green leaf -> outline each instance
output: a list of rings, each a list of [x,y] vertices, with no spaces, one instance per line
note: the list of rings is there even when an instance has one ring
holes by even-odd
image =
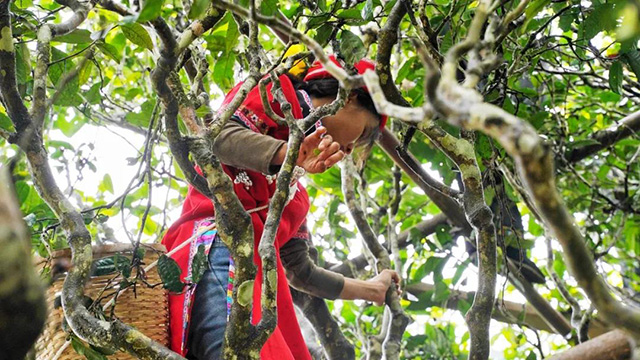
[[[68,34],[53,38],[53,41],[74,44],[83,44],[90,43],[94,40],[91,39],[91,33],[89,30],[81,29],[77,29]]]
[[[26,84],[29,79],[31,71],[31,66],[29,49],[27,47],[25,43],[17,43],[15,47],[16,61],[16,77],[18,84]]]
[[[322,46],[323,46],[327,45],[329,38],[334,30],[334,26],[330,24],[323,24],[323,25],[316,29],[316,35],[314,39],[317,42]]]
[[[216,62],[214,67],[213,78],[215,83],[225,92],[229,91],[233,87],[234,83],[234,67],[236,59],[235,53],[229,52],[224,56],[220,57]]]
[[[97,42],[96,45],[101,51],[102,53],[112,59],[118,63],[120,63],[121,59],[121,55],[120,53],[115,46],[102,42]]]
[[[351,65],[362,59],[366,54],[366,50],[362,41],[358,36],[351,32],[347,30],[341,30],[340,47],[340,52],[342,56],[345,60],[347,64]]]
[[[316,16],[315,16],[309,19],[307,23],[307,28],[309,29],[313,29],[317,27],[327,23],[327,22],[330,18],[330,14],[324,14]]]
[[[362,14],[360,10],[356,8],[351,8],[342,11],[336,15],[339,18],[344,19],[363,20],[363,18]]]
[[[158,231],[159,225],[150,217],[146,217],[143,229],[143,233],[146,235],[154,235]],[[139,225],[142,225],[141,221],[143,220],[141,218],[140,221]]]
[[[621,59],[629,66],[636,77],[636,79],[640,80],[640,54],[637,49],[634,49],[621,54]]]
[[[552,1],[550,0],[534,0],[526,7],[525,14],[525,22],[522,26],[523,29],[525,29],[528,23],[541,11]]]
[[[130,112],[125,115],[125,119],[132,124],[137,126],[146,128],[149,124],[157,100],[153,99],[147,101],[142,104],[140,112]]]
[[[99,103],[101,98],[100,91],[100,89],[102,84],[98,82],[97,84],[92,85],[90,89],[84,93],[84,97],[87,102],[93,105]]]
[[[576,17],[575,13],[571,11],[569,11],[560,16],[559,25],[559,26],[562,30],[566,32],[571,31],[571,27]]]
[[[451,284],[455,286],[457,284],[465,270],[466,270],[470,262],[469,258],[462,263],[458,265],[455,273],[451,281]]]
[[[440,303],[448,299],[450,292],[448,286],[445,282],[441,281],[437,281],[435,284],[435,290],[432,296],[432,301]]]
[[[235,20],[230,12],[227,14],[228,18],[227,22],[228,26],[225,35],[225,48],[226,52],[231,52],[239,42],[239,38],[240,34],[238,26]]]
[[[320,12],[325,12],[327,11],[327,7],[326,0],[318,0],[317,3],[318,9],[322,11]]]
[[[197,284],[200,280],[205,272],[208,266],[208,261],[207,256],[205,253],[205,245],[200,245],[197,250],[196,254],[194,256],[192,263],[192,282]]]
[[[569,149],[570,148],[576,148],[585,146],[598,145],[600,144],[600,142],[594,139],[583,139],[581,140],[575,141],[568,144]]]
[[[83,100],[79,95],[79,81],[77,73],[73,78],[68,81],[62,89],[57,89],[61,92],[59,96],[54,103],[55,105],[64,106],[78,106],[82,104]]]
[[[587,16],[582,25],[584,33],[585,40],[589,40],[596,36],[599,33],[606,30],[613,30],[617,25],[617,18],[615,10],[615,5],[610,3],[595,6],[593,11]]]
[[[0,113],[0,129],[13,132],[15,129],[11,120],[6,114],[2,113]]]
[[[165,288],[172,292],[177,293],[181,293],[185,285],[180,279],[181,271],[179,266],[174,259],[170,258],[165,255],[161,255],[158,261],[158,272]]]
[[[67,53],[60,50],[55,47],[51,47],[51,58],[55,63],[50,66],[48,73],[49,77],[54,85],[58,83],[59,80],[63,73],[68,71],[74,67],[75,65],[72,59],[68,59],[63,61],[57,61],[67,57]]]
[[[154,19],[161,15],[162,7],[164,3],[164,0],[145,0],[143,7],[139,14],[137,21],[143,23]]]
[[[122,32],[126,38],[134,44],[145,48],[151,50],[153,49],[153,43],[151,38],[149,34],[145,28],[141,25],[137,23],[131,23],[129,24],[124,24],[120,26]]]
[[[98,190],[102,192],[109,192],[114,195],[112,180],[109,174],[105,174],[101,183]]]
[[[611,66],[609,70],[609,84],[612,91],[618,94],[622,94],[622,88],[623,70],[622,65],[620,61],[615,61]]]
[[[17,181],[15,185],[16,191],[20,205],[20,208],[23,214],[28,214],[32,212],[35,208],[42,204],[42,201],[37,192],[37,191],[24,181]]]
[[[112,274],[119,270],[123,269],[130,265],[130,260],[126,257],[119,254],[115,254],[115,255],[98,259],[94,261],[91,276],[100,276]]]
[[[194,0],[189,11],[188,16],[189,19],[200,19],[204,17],[209,6],[211,2],[210,0]]]
[[[278,0],[262,0],[260,4],[260,12],[265,16],[272,16],[276,14],[279,9],[278,2]]]

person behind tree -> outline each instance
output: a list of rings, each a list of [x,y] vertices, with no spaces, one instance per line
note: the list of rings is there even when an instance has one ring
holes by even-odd
[[[398,274],[387,269],[368,281],[351,279],[316,266],[309,256],[310,235],[306,227],[305,218],[309,208],[309,197],[299,181],[282,214],[275,240],[279,255],[277,262],[278,279],[277,290],[278,325],[261,350],[261,359],[311,359],[299,327],[294,310],[289,285],[315,296],[330,299],[361,299],[383,304],[386,293],[392,282],[399,283]],[[227,123],[213,144],[213,151],[234,183],[234,189],[246,210],[266,207],[251,213],[255,238],[254,259],[258,269],[254,287],[252,322],[256,323],[260,320],[261,263],[257,249],[267,215],[266,205],[275,191],[275,176],[284,160],[287,148],[288,127],[277,124],[266,115],[256,86],[248,95],[243,103]],[[224,333],[231,304],[231,294],[233,283],[233,266],[228,250],[212,229],[193,239],[191,244],[172,255],[182,269],[182,279],[191,277],[191,263],[198,247],[203,244],[208,252],[209,266],[197,286],[191,286],[182,294],[169,294],[171,349],[190,359],[209,360],[221,358]],[[386,122],[386,117],[378,115],[366,88],[360,88],[351,92],[343,108],[334,115],[322,119],[308,131],[301,145],[297,165],[310,173],[321,173],[337,163],[360,145],[371,146]],[[301,82],[288,75],[280,76],[281,86],[286,99],[292,105],[294,117],[301,119],[314,108],[330,102],[335,98],[339,88],[338,82],[316,61]],[[162,241],[170,251],[214,222],[214,209],[211,201],[190,186],[179,220],[171,226]],[[354,65],[360,74],[375,67],[372,62],[363,59]],[[273,110],[282,116],[278,102],[273,100],[269,84],[267,89]],[[231,100],[239,88],[240,83],[226,96],[223,106]],[[341,66],[335,58],[330,60]]]

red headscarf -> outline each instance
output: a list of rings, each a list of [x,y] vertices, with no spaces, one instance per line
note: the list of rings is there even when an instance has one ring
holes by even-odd
[[[306,76],[304,77],[304,81],[327,78],[334,78],[324,67],[321,62],[316,60],[311,66],[308,71]],[[367,70],[375,70],[375,64],[371,60],[367,59],[362,59],[354,64],[355,69],[357,70],[358,74],[362,74]],[[380,114],[381,118],[380,127],[379,125],[381,131],[384,128],[388,119],[388,116]],[[341,68],[343,68],[342,64],[338,61],[334,55],[330,55],[329,60]],[[364,89],[368,91],[365,85]]]

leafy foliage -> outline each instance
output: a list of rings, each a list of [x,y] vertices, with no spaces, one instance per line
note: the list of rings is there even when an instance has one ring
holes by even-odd
[[[575,215],[602,274],[623,298],[632,301],[640,292],[640,160],[640,138],[637,133],[577,163],[566,159],[576,149],[595,144],[594,133],[612,127],[623,117],[639,109],[640,53],[637,46],[640,26],[637,2],[620,0],[592,2],[531,0],[517,26],[499,45],[500,64],[480,81],[479,88],[486,100],[532,123],[556,154],[557,184],[571,212]],[[80,207],[96,244],[135,240],[158,241],[176,215],[188,188],[164,141],[160,107],[148,76],[156,65],[159,37],[146,23],[160,15],[173,27],[182,29],[206,15],[211,2],[194,0],[186,10],[181,0],[149,0],[138,3],[137,17],[123,16],[96,6],[79,29],[53,40],[47,81],[48,93],[60,93],[45,117],[45,144],[58,180],[66,194]],[[455,328],[465,326],[457,311],[441,310],[453,290],[474,290],[475,261],[458,227],[443,223],[428,237],[411,227],[442,212],[405,173],[400,177],[401,196],[393,228],[388,217],[395,185],[390,170],[395,164],[381,148],[373,147],[362,173],[360,195],[374,230],[387,240],[389,232],[409,231],[408,246],[400,251],[404,284],[435,283],[435,291],[407,297],[404,305],[418,323],[403,337],[405,359],[465,358],[469,339]],[[323,0],[315,2],[261,1],[260,13],[272,16],[278,8],[296,27],[348,62],[364,57],[375,58],[381,39],[377,37],[396,2]],[[513,163],[500,146],[485,136],[477,135],[474,148],[485,178],[486,199],[497,204],[514,203],[523,228],[499,223],[498,239],[500,246],[519,246],[546,273],[570,279],[564,259],[552,241],[553,261],[548,262],[544,228],[513,185],[503,176],[501,185],[488,175],[514,173]],[[242,26],[231,14],[227,14],[189,48],[192,65],[203,70],[202,88],[212,101],[197,109],[200,117],[215,111],[222,95],[248,74],[247,45]],[[360,254],[358,234],[343,204],[339,168],[306,178],[312,202],[310,221],[322,264],[347,261]],[[32,249],[42,257],[67,246],[59,222],[34,188],[22,153],[0,136],[0,162],[14,161],[13,175],[18,199],[32,234]],[[18,90],[29,107],[33,98],[36,30],[45,17],[59,24],[70,12],[52,0],[41,0],[37,7],[27,0],[12,4]],[[443,54],[466,36],[477,3],[437,0],[423,8],[411,1],[413,16],[421,20],[435,54]],[[400,21],[400,39],[389,65],[402,97],[414,107],[424,103],[425,71],[410,40],[419,36],[409,15]],[[382,309],[365,304],[337,301],[330,305],[356,349],[364,349],[367,337],[380,333]],[[409,141],[408,150],[426,170],[447,185],[459,188],[456,166],[420,132]],[[516,326],[493,328],[494,342],[504,344],[504,357],[516,359],[541,358],[532,332]],[[162,255],[157,265],[165,288],[177,293],[185,289],[176,262]],[[130,261],[116,256],[95,261],[95,274],[130,273]],[[539,292],[561,311],[570,307],[549,276]],[[277,59],[286,46],[264,27],[260,39],[270,59]],[[572,345],[561,337],[540,333],[544,354]],[[203,248],[198,249],[191,282],[197,282],[207,266]],[[177,77],[192,96],[201,91],[182,67]],[[5,108],[0,105],[0,130],[14,131]],[[500,18],[517,6],[519,1],[505,1],[495,11]],[[569,279],[567,287],[586,311],[589,304]],[[88,358],[102,358],[76,341],[72,347]],[[516,290],[502,282],[501,293],[506,298],[513,297]],[[392,129],[402,140],[408,127],[397,123]],[[106,138],[117,144],[100,149],[95,144]],[[457,307],[463,314],[471,304],[461,299]],[[96,50],[79,70],[78,65],[89,50]],[[459,137],[459,130],[440,123],[447,132]],[[134,8],[133,2],[123,1],[124,6]],[[370,268],[359,274],[370,275]]]

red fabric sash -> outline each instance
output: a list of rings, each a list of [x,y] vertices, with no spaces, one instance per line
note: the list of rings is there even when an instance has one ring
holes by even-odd
[[[279,257],[279,248],[294,236],[304,221],[309,208],[309,200],[305,189],[298,183],[298,190],[293,198],[285,208],[276,235],[276,249],[278,249],[277,268],[278,275],[277,292],[277,309],[278,323],[274,332],[265,344],[261,352],[261,359],[311,359],[298,324],[291,295],[282,264]],[[190,186],[180,218],[169,228],[162,241],[169,251],[179,245],[193,235],[195,221],[215,215],[212,202]],[[275,191],[275,181],[258,172],[239,169],[223,165],[224,170],[234,182],[234,189],[241,202],[247,210],[266,205]],[[278,125],[265,114],[257,86],[249,94],[235,115],[253,130],[285,141],[288,136],[288,129]],[[185,309],[185,293],[169,295],[171,348],[183,356],[187,353],[186,343],[190,308]],[[254,287],[253,311],[252,322],[257,323],[261,317],[260,297],[262,282],[261,261],[258,254],[258,244],[263,231],[268,210],[263,210],[251,214],[254,231],[254,261],[258,269]],[[302,118],[302,111],[291,81],[285,76],[281,76],[280,80],[285,97],[291,104],[295,118]],[[185,246],[173,256],[182,270],[182,278],[186,277],[189,264],[189,246]],[[277,114],[282,115],[279,104],[273,101],[270,84],[267,88],[272,108]],[[223,106],[229,103],[242,84],[238,84],[226,97]],[[185,325],[185,310],[187,313]]]

